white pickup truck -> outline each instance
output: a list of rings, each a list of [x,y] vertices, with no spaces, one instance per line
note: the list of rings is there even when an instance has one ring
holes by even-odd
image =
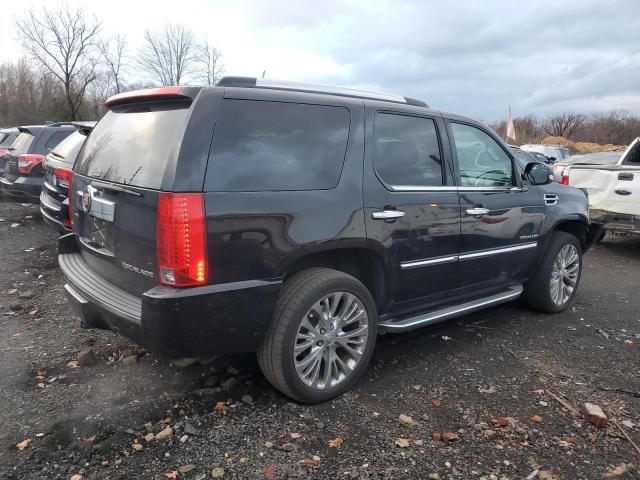
[[[602,225],[608,233],[640,234],[640,136],[630,144],[617,162],[612,165],[591,165],[575,163],[566,168],[562,176],[568,177],[566,183],[582,189],[587,192],[589,200],[589,213],[591,222]]]

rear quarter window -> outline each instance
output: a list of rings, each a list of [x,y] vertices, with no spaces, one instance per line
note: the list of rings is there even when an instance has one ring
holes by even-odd
[[[221,115],[216,126],[206,174],[205,191],[273,191],[330,189],[337,187],[344,162],[350,127],[350,113],[345,107],[264,101],[226,99],[223,104]]]

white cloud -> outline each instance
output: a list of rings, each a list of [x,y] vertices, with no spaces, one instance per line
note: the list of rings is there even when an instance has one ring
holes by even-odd
[[[377,89],[419,98],[436,107],[489,120],[501,118],[510,103],[515,116],[529,113],[544,114],[563,109],[587,111],[622,108],[639,113],[640,36],[634,19],[640,17],[640,2],[579,0],[560,2],[553,0],[516,3],[510,0],[490,2],[468,0],[455,2],[395,0],[369,0],[310,2],[295,0],[273,0],[269,1],[229,0],[214,1],[196,0],[140,2],[117,0],[102,3],[68,0],[69,5],[81,5],[92,10],[103,20],[105,33],[120,31],[130,36],[132,54],[140,44],[145,29],[160,26],[165,20],[184,23],[222,49],[227,74],[260,76],[265,69],[269,78],[322,82]],[[30,6],[43,3],[28,0],[17,5],[15,1],[4,5],[0,21],[0,58],[15,58],[20,50],[15,38],[12,17]],[[49,0],[46,5],[53,6],[60,1]]]

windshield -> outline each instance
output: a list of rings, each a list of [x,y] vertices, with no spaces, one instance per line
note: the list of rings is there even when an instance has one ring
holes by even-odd
[[[109,110],[92,131],[78,157],[75,170],[80,174],[107,181],[153,189],[160,189],[166,166],[171,154],[180,143],[184,130],[189,110],[189,102],[171,102],[128,105]]]

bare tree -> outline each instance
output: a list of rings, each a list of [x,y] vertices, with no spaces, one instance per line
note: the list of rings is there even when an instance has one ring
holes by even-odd
[[[183,25],[167,23],[160,31],[145,31],[144,38],[144,45],[139,55],[138,64],[153,79],[163,85],[179,85],[189,80],[195,69],[199,60],[200,47],[193,32],[187,27]]]
[[[66,4],[55,10],[44,9],[37,11],[33,8],[15,22],[22,39],[23,45],[31,57],[41,64],[46,71],[63,83],[69,119],[75,120],[84,98],[87,87],[95,78],[94,69],[97,61],[93,54],[101,24],[96,18],[88,19],[82,9],[70,10]]]
[[[542,122],[541,126],[545,133],[552,136],[560,136],[569,139],[575,134],[584,126],[586,118],[585,115],[570,111],[549,116],[546,120]]]
[[[119,33],[110,38],[98,41],[98,48],[111,77],[113,78],[115,93],[121,93],[123,86],[123,71],[125,66],[127,41],[126,36]]]
[[[47,72],[43,72],[34,68],[27,59],[22,58],[14,63],[6,62],[0,65],[0,126],[10,126],[54,120],[58,112],[64,109],[64,104],[60,106],[60,101],[63,97],[62,86],[57,79]]]
[[[222,62],[222,51],[219,49],[210,45],[209,41],[206,37],[204,41],[200,46],[200,60],[205,70],[203,77],[207,85],[215,85],[222,76],[224,72],[224,66]]]

